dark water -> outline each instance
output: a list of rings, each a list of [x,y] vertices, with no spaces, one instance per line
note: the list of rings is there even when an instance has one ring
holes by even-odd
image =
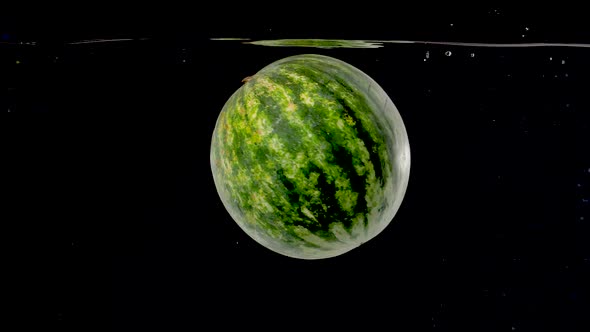
[[[8,35],[0,46],[0,62],[6,73],[0,104],[7,133],[10,203],[18,212],[12,222],[25,226],[31,240],[43,249],[29,249],[35,267],[22,277],[32,285],[31,295],[44,295],[34,306],[46,323],[85,331],[94,326],[115,326],[117,330],[191,331],[207,325],[218,331],[238,322],[243,328],[267,324],[309,326],[340,327],[352,322],[365,330],[514,331],[580,331],[588,323],[590,266],[590,48],[585,44],[549,43],[507,44],[379,39],[329,43],[334,48],[313,47],[308,39],[289,46],[266,46],[247,43],[259,40],[174,40],[150,38],[72,40],[50,45],[30,40],[13,40]],[[270,252],[247,237],[229,217],[217,196],[209,168],[209,141],[220,109],[245,78],[275,60],[304,52],[330,55],[356,66],[377,81],[397,106],[408,132],[412,156],[410,183],[400,210],[386,230],[371,241],[343,256],[321,261],[296,260]]]

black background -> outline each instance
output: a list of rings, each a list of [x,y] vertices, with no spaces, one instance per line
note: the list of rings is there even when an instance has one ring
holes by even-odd
[[[390,39],[477,42],[590,42],[590,31],[580,11],[570,8],[511,9],[501,7],[452,9],[442,8],[385,10],[349,8],[326,18],[304,4],[285,15],[268,15],[244,5],[230,14],[211,9],[185,10],[171,6],[158,10],[139,7],[124,11],[103,7],[90,10],[7,12],[0,25],[3,75],[0,102],[6,146],[4,161],[8,196],[7,266],[11,298],[9,315],[24,329],[33,323],[57,330],[175,331],[220,330],[232,327],[277,330],[293,328],[334,330],[352,326],[363,330],[448,331],[588,331],[590,268],[589,227],[590,150],[588,84],[590,80],[589,48],[484,48],[435,45],[389,46],[380,49],[332,50],[244,46],[238,42],[210,41],[213,37]],[[229,217],[215,191],[209,167],[209,142],[220,108],[245,76],[284,56],[311,52],[339,57],[369,74],[388,92],[405,121],[413,154],[409,188],[397,216],[384,232],[360,248],[333,259],[314,261],[296,260],[273,253],[250,240]],[[81,44],[70,43],[97,38],[130,38],[134,41]]]

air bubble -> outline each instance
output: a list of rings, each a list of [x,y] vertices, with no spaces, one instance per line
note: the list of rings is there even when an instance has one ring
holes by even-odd
[[[452,54],[452,52],[450,51],[446,51],[445,54],[447,56],[451,56]]]

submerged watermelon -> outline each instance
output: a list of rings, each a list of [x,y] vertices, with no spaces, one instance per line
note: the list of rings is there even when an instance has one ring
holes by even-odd
[[[407,134],[401,117],[391,100],[375,81],[356,68],[342,61],[326,56],[309,54],[288,57],[270,64],[251,77],[244,79],[244,84],[231,96],[222,109],[213,132],[210,155],[211,168],[218,194],[230,215],[249,236],[268,249],[290,257],[305,259],[317,259],[333,257],[349,251],[374,237],[388,225],[400,206],[408,183],[410,167],[410,152]]]

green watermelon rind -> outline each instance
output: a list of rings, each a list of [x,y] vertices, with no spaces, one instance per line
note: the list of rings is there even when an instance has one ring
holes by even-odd
[[[410,151],[406,129],[397,108],[379,85],[360,70],[338,59],[317,54],[305,54],[284,58],[265,67],[247,80],[227,101],[219,116],[212,136],[210,160],[213,177],[219,195],[228,213],[245,232],[256,241],[269,249],[286,256],[304,259],[318,259],[338,256],[355,248],[376,236],[390,223],[401,205],[409,181]]]

